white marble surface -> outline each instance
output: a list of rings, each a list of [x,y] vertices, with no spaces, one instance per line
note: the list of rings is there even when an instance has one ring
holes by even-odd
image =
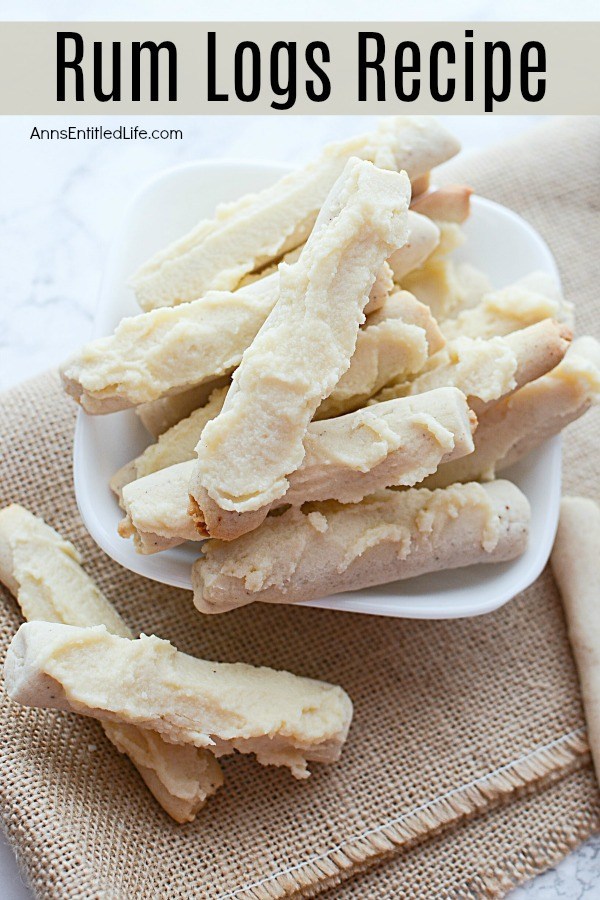
[[[40,142],[28,140],[32,127],[61,127],[60,119],[0,119],[0,133],[5,175],[0,208],[0,259],[4,281],[0,307],[0,390],[56,364],[88,337],[107,247],[129,198],[149,177],[165,167],[201,157],[222,156],[296,161],[308,159],[326,140],[368,127],[369,118],[225,118],[199,120],[191,118],[152,120],[152,125],[183,129],[182,142]],[[600,897],[600,837],[595,837],[556,867],[511,894],[512,900],[552,900],[556,898]],[[499,11],[477,0],[456,0],[451,4],[425,0],[418,7],[403,7],[401,15],[406,19],[565,18],[565,4],[560,0],[534,5],[508,0]],[[536,125],[533,117],[455,118],[448,121],[469,152]],[[87,4],[84,18],[196,18],[197,6],[184,0],[169,4],[149,0],[143,5],[105,0],[100,11]],[[51,9],[39,0],[1,1],[2,18],[77,20],[83,7],[70,0],[56,0]],[[5,900],[23,900],[32,896],[22,881],[15,860],[4,840],[0,837],[0,896]],[[206,18],[286,18],[284,7],[267,1],[251,6],[230,0]],[[364,18],[364,5],[350,0],[328,4],[308,0],[302,5],[307,18]],[[597,0],[576,0],[570,4],[570,18],[597,18]],[[369,3],[370,18],[398,18],[398,2]],[[117,120],[103,119],[104,125],[118,124]]]

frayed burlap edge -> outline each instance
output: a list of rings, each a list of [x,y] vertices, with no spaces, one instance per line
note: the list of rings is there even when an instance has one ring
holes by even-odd
[[[545,852],[543,860],[538,863],[513,861],[513,866],[517,871],[516,876],[512,877],[504,873],[480,876],[479,881],[481,888],[479,895],[495,900],[503,897],[511,890],[557,864],[589,838],[589,829],[586,823],[582,823],[578,826],[574,827],[569,835],[560,836],[554,835],[556,846],[555,852]]]
[[[577,810],[566,831],[562,825],[548,829],[545,846],[538,852],[523,854],[523,845],[515,846],[513,855],[504,857],[502,868],[491,872],[481,871],[456,884],[446,896],[462,900],[477,900],[502,898],[511,890],[554,866],[589,839],[591,833],[589,815]],[[511,807],[516,800],[541,797],[567,781],[579,772],[594,772],[588,755],[587,761],[574,759],[568,768],[515,791],[491,804],[481,812],[481,820]],[[317,895],[337,896],[345,883],[351,888],[354,879],[373,872],[381,864],[395,860],[400,861],[403,855],[391,853],[369,862],[331,881],[325,888],[321,886],[307,891],[294,893],[294,897],[313,897]],[[430,839],[451,837],[453,832],[467,826],[480,818],[476,813],[465,817],[452,828],[440,829],[437,835],[426,835],[401,849],[406,852],[427,844]],[[394,896],[415,896],[401,891]],[[360,895],[350,890],[349,895],[353,897]]]
[[[589,749],[584,728],[582,727],[482,777],[433,799],[377,828],[345,840],[327,852],[310,858],[287,869],[275,872],[258,881],[219,895],[219,900],[276,900],[285,897],[312,897],[381,862],[400,849],[408,849],[423,840],[508,802],[511,797],[535,790],[541,790],[589,763]],[[482,877],[482,885],[490,897],[500,896],[514,884],[512,880],[500,874],[495,877]],[[573,842],[564,841],[564,851],[544,862],[544,868],[559,859],[589,834],[583,830]],[[524,864],[521,882],[539,871]]]

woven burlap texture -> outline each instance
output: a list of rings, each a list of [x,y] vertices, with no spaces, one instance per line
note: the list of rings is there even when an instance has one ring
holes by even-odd
[[[73,493],[71,459],[75,406],[61,393],[56,374],[31,380],[0,399],[0,502],[20,502],[72,539],[83,553],[86,568],[134,629],[171,639],[181,650],[207,658],[263,664],[342,684],[355,702],[355,719],[340,764],[316,767],[308,783],[295,782],[288,773],[240,756],[224,760],[225,786],[190,825],[175,826],[152,799],[131,764],[109,744],[97,722],[68,714],[19,708],[1,694],[1,800],[4,826],[37,896],[47,898],[276,897],[332,891],[337,896],[475,897],[501,894],[512,884],[549,865],[600,825],[600,800],[590,766],[577,681],[555,584],[548,571],[528,590],[496,613],[477,619],[434,622],[393,620],[313,609],[255,605],[220,616],[203,617],[193,609],[190,594],[149,582],[118,567],[93,544],[80,521]],[[481,194],[513,207],[541,231],[557,258],[568,296],[577,304],[578,330],[597,334],[596,290],[600,280],[597,223],[599,205],[600,123],[595,119],[570,119],[549,124],[523,139],[446,167],[438,180],[468,180]],[[600,499],[596,469],[600,416],[592,414],[569,429],[565,439],[565,487]],[[2,655],[21,620],[16,603],[5,591],[0,599]]]

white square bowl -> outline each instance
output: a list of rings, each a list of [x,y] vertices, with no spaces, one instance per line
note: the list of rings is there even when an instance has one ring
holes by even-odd
[[[520,558],[506,563],[471,566],[312,601],[304,605],[386,616],[435,619],[478,615],[496,609],[534,582],[547,562],[557,528],[561,482],[561,437],[553,438],[503,475],[518,485],[531,502],[532,512],[529,547]],[[112,332],[122,317],[139,313],[132,291],[126,285],[128,277],[153,253],[194,226],[200,218],[212,216],[217,203],[233,200],[245,193],[262,189],[289,170],[282,165],[228,160],[197,162],[168,170],[147,184],[130,205],[109,255],[93,328],[93,338]],[[132,410],[103,416],[90,417],[80,412],[77,421],[74,450],[74,478],[77,501],[84,524],[98,545],[121,565],[150,579],[191,590],[190,567],[199,554],[199,544],[186,544],[153,556],[137,555],[132,542],[121,538],[116,529],[122,514],[107,483],[116,470],[143,450],[150,439]],[[523,219],[500,205],[475,196],[472,214],[465,227],[467,242],[456,255],[484,271],[495,287],[502,287],[538,269],[560,280],[555,262],[543,240]]]

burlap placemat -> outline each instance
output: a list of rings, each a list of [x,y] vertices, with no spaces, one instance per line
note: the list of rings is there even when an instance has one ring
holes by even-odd
[[[67,714],[23,709],[0,697],[1,804],[5,828],[37,896],[51,898],[273,897],[331,889],[336,896],[476,897],[502,894],[510,885],[546,867],[600,825],[600,799],[590,767],[578,687],[556,589],[548,571],[530,589],[496,613],[478,619],[436,622],[400,621],[321,610],[254,605],[220,616],[206,618],[194,611],[188,594],[149,582],[118,567],[93,544],[79,520],[72,489],[71,450],[75,409],[62,394],[55,374],[25,384],[0,399],[0,502],[17,501],[40,514],[82,548],[87,569],[133,627],[171,639],[181,650],[210,658],[265,664],[343,684],[355,702],[355,718],[341,764],[318,768],[307,783],[295,782],[286,771],[262,768],[247,756],[224,760],[226,784],[192,824],[176,827],[156,805],[129,762],[115,751],[96,722]],[[503,148],[446,168],[443,179],[467,179],[483,194],[518,209],[543,233],[558,258],[568,295],[577,303],[580,329],[597,333],[596,290],[600,281],[597,240],[600,127],[598,119],[557,122]],[[570,428],[565,444],[566,487],[597,497],[598,415]],[[3,592],[0,605],[0,654],[21,621],[15,602]]]

